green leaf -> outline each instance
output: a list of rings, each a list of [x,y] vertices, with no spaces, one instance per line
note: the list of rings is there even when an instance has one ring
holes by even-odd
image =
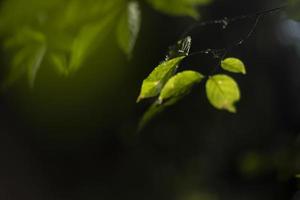
[[[160,103],[159,101],[155,101],[150,107],[144,114],[139,123],[138,127],[138,131],[140,131],[147,125],[148,125],[151,120],[162,112],[168,107],[173,105],[179,101],[180,99],[181,101],[182,96],[178,96],[176,97],[172,97],[174,98],[170,99],[166,102]]]
[[[171,106],[178,102],[183,96],[189,92],[193,85],[200,82],[204,77],[203,75],[197,72],[193,71],[185,71],[180,73],[179,73],[169,79],[161,91],[160,95],[157,101],[155,101],[152,105],[145,113],[140,121],[138,131],[142,130],[153,118],[166,109],[166,107]]]
[[[45,45],[41,45],[37,50],[34,55],[34,56],[29,64],[28,69],[28,76],[29,84],[32,88],[33,87],[35,82],[37,73],[39,70],[43,61],[47,50],[47,46]]]
[[[9,86],[16,80],[21,76],[27,73],[30,86],[33,87],[38,72],[45,57],[47,49],[46,40],[45,35],[41,32],[31,29],[28,27],[20,28],[18,33],[12,37],[8,38],[5,42],[5,46],[7,50],[11,50],[15,51],[12,61],[11,67],[9,73],[4,82],[5,87]]]
[[[181,56],[183,57],[179,57],[166,61],[163,62],[154,69],[150,74],[143,82],[140,94],[137,100],[137,102],[138,102],[143,99],[157,96],[160,92],[162,88],[171,76],[174,74],[180,63],[185,57],[186,56]]]
[[[300,174],[298,174],[294,176],[297,178],[300,179]]]
[[[206,91],[208,99],[213,106],[218,109],[225,110],[235,113],[236,109],[234,104],[240,100],[240,91],[238,86],[236,82],[230,77],[226,75],[221,74],[210,77],[206,84]]]
[[[192,87],[194,85],[200,82],[204,77],[203,75],[197,72],[193,71],[184,71],[182,72],[177,74],[168,80],[168,81],[163,88],[160,94],[159,98],[159,102],[162,103],[162,102],[171,98],[178,97],[182,96],[188,93]]]
[[[138,128],[138,132],[140,132],[153,118],[159,114],[164,111],[165,107],[164,105],[161,105],[155,102],[156,103],[153,103],[150,107],[143,115],[140,121],[139,120]]]
[[[81,65],[91,51],[91,48],[95,48],[95,44],[99,44],[108,35],[110,31],[110,26],[114,19],[115,15],[109,14],[111,15],[108,15],[102,19],[96,22],[85,25],[80,31],[77,36],[74,40],[71,51],[71,57],[70,61],[69,70],[72,72],[76,71]]]
[[[199,14],[197,10],[197,6],[205,5],[211,2],[210,0],[148,0],[148,2],[153,8],[157,10],[165,13],[170,15],[181,16],[189,16],[197,19],[198,17],[199,19]]]
[[[230,72],[246,74],[246,69],[244,63],[240,60],[236,58],[227,58],[221,62],[221,67],[225,70],[229,71]]]
[[[121,49],[130,57],[133,49],[135,45],[138,34],[140,29],[141,21],[141,13],[138,2],[134,1],[130,1],[121,15],[119,22],[116,29],[116,35],[118,43]]]
[[[65,76],[69,75],[68,67],[68,63],[67,56],[62,53],[58,53],[54,52],[56,53],[52,53],[50,56],[51,61],[55,69],[58,73],[59,74]]]

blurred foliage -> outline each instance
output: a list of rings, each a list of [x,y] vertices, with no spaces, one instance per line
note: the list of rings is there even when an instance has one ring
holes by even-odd
[[[130,58],[141,26],[141,13],[140,6],[138,1],[116,0],[68,0],[63,1],[55,0],[48,1],[32,0],[5,0],[1,3],[0,18],[0,34],[3,41],[5,50],[11,55],[11,67],[10,72],[5,81],[6,86],[10,85],[22,75],[27,73],[28,79],[31,86],[33,86],[36,76],[41,66],[46,63],[50,63],[60,75],[68,75],[76,71],[83,66],[87,59],[109,34],[115,34],[116,42],[124,53]],[[149,5],[162,12],[176,15],[198,17],[197,6],[207,4],[208,0],[178,0],[174,1],[164,0],[148,0]]]
[[[196,18],[196,19],[199,18],[199,14],[196,8],[196,6],[200,5],[204,5],[208,4],[211,0],[147,0],[154,8],[160,11],[168,14],[182,16],[187,15]]]

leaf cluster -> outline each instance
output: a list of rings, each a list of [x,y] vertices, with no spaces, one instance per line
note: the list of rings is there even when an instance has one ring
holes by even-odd
[[[240,90],[236,81],[228,75],[224,74],[215,74],[208,77],[199,72],[195,71],[187,70],[177,73],[177,71],[180,67],[181,62],[188,56],[190,47],[186,48],[187,44],[191,46],[191,38],[188,37],[178,42],[177,57],[173,58],[167,56],[165,61],[164,61],[157,66],[142,83],[141,90],[137,102],[139,102],[144,99],[155,98],[153,104],[144,115],[140,123],[140,129],[144,127],[154,116],[165,109],[165,108],[174,104],[189,93],[194,86],[204,81],[205,80],[206,95],[209,101],[216,109],[225,110],[234,113],[237,111],[235,105],[240,99]],[[239,58],[227,58],[222,60],[220,66],[223,70],[234,73],[246,74],[246,69],[244,64]],[[185,51],[185,55],[181,54]],[[173,50],[171,54],[174,54]]]
[[[130,58],[132,54],[140,29],[142,20],[142,15],[140,7],[140,2],[136,0],[60,0],[5,0],[1,2],[0,15],[0,36],[3,41],[5,50],[11,57],[11,63],[10,72],[5,81],[5,85],[9,85],[26,73],[30,84],[32,87],[40,68],[45,64],[49,64],[60,74],[66,76],[75,72],[82,67],[90,54],[103,43],[104,40],[110,35],[114,35],[115,40],[121,50]],[[208,0],[146,0],[148,5],[161,12],[172,15],[198,17],[197,6],[207,4]]]

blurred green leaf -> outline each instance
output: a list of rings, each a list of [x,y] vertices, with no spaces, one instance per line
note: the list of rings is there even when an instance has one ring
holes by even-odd
[[[116,33],[117,40],[120,47],[130,58],[131,54],[136,42],[140,28],[141,22],[141,13],[138,2],[134,1],[128,3],[122,13],[117,26]]]
[[[268,163],[269,161],[262,155],[256,152],[247,152],[246,154],[241,157],[238,163],[240,172],[242,175],[249,178],[257,176],[267,169]]]
[[[140,94],[137,100],[137,102],[138,102],[143,99],[157,96],[160,92],[162,88],[171,76],[173,76],[180,63],[185,57],[186,56],[182,56],[166,61],[162,62],[161,64],[157,66],[143,82]]]
[[[14,36],[9,38],[5,41],[5,45],[6,49],[11,50],[17,49],[12,61],[12,65],[9,74],[6,78],[4,85],[8,86],[21,76],[27,72],[28,76],[28,80],[31,87],[33,87],[36,76],[41,65],[44,60],[45,55],[47,50],[46,39],[45,35],[39,31],[33,30],[27,27],[23,27]]]
[[[215,108],[220,109],[227,110],[227,111],[235,113],[236,112],[235,103],[240,100],[240,91],[238,86],[236,82],[230,77],[226,75],[220,74],[216,75],[209,78],[206,84],[206,90],[207,96],[210,102]]]
[[[174,97],[165,102],[161,103],[159,101],[155,101],[150,107],[144,114],[139,123],[138,127],[138,131],[140,131],[147,125],[148,125],[151,120],[165,110],[166,108],[175,104],[180,100],[181,100],[182,96],[176,96],[178,97]]]
[[[178,16],[189,16],[195,18],[199,18],[199,14],[197,8],[197,6],[207,5],[210,1],[211,0],[148,0],[149,4],[151,4],[153,8],[159,11],[163,12],[167,14]]]
[[[54,67],[57,72],[58,73],[65,76],[69,75],[68,64],[68,60],[66,54],[65,56],[63,52],[59,53],[54,52],[52,53],[51,53],[50,57],[50,61]]]
[[[113,21],[115,15],[107,15],[102,19],[93,23],[88,24],[83,27],[75,38],[71,49],[71,57],[70,61],[69,70],[72,72],[76,71],[79,68],[86,58],[86,57],[95,47],[95,42],[99,43],[110,33],[110,29],[109,27]]]
[[[244,63],[240,60],[236,58],[227,58],[221,62],[221,67],[225,70],[229,71],[230,72],[246,74],[246,69]]]
[[[199,83],[204,77],[203,75],[197,72],[193,71],[184,71],[182,72],[177,74],[168,80],[168,81],[163,88],[160,94],[159,98],[159,102],[163,103],[162,102],[171,98],[183,96],[189,92],[193,85]]]

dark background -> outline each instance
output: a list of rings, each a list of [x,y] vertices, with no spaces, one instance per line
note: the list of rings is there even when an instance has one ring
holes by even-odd
[[[240,58],[246,63],[248,72],[247,76],[233,75],[240,84],[242,99],[238,106],[238,114],[232,114],[216,110],[207,101],[203,85],[196,87],[190,95],[158,116],[140,133],[135,133],[138,121],[148,105],[147,103],[135,104],[142,81],[158,62],[163,59],[169,45],[173,44],[184,30],[194,22],[188,18],[177,18],[161,14],[142,3],[143,19],[142,29],[134,53],[133,59],[129,61],[120,51],[111,35],[90,60],[88,65],[72,76],[67,78],[61,77],[46,68],[40,72],[34,89],[30,89],[25,80],[21,80],[0,95],[0,200],[33,199],[41,200],[148,199],[208,200],[291,200],[296,193],[298,185],[295,175],[300,171],[300,137],[300,77],[300,36],[296,37],[294,33],[300,30],[300,24],[288,20],[284,11],[273,13],[264,17],[260,22],[251,38],[242,46],[234,49],[229,55]],[[247,19],[230,24],[225,30],[217,25],[207,26],[196,30],[191,33],[193,40],[192,52],[210,48],[221,48],[244,36],[252,27],[254,19]],[[202,20],[208,20],[242,15],[276,7],[285,3],[280,1],[251,1],[217,0],[201,10]],[[215,61],[211,57],[200,55],[187,59],[183,64],[183,68],[209,72]],[[5,61],[5,54],[2,49],[1,58]]]

